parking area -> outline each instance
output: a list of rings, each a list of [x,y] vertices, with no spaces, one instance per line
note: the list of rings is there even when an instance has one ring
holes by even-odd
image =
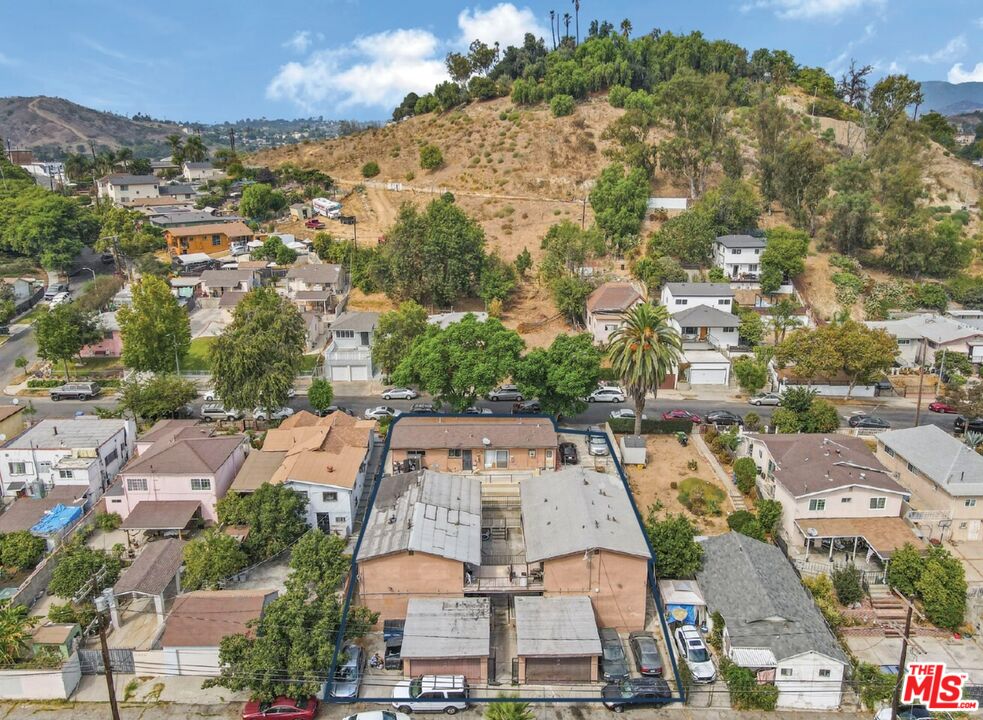
[[[966,673],[970,684],[983,684],[983,648],[972,638],[935,637],[921,636],[916,634],[909,643],[907,662],[929,661],[945,663],[949,671]],[[878,666],[897,666],[900,656],[902,641],[900,637],[868,636],[847,635],[845,639],[851,652],[860,660]]]
[[[593,469],[600,472],[616,474],[615,463],[609,454],[601,456],[594,456],[589,453],[588,440],[588,436],[584,434],[567,432],[566,433],[560,432],[559,439],[560,443],[568,442],[573,443],[577,452],[578,464],[586,468]]]

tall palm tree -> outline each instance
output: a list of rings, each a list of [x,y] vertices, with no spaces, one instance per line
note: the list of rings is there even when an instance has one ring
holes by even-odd
[[[572,0],[574,6],[575,12],[576,43],[579,46],[579,18],[580,0]]]
[[[172,161],[176,164],[180,164],[182,157],[183,146],[182,148],[183,139],[181,135],[174,133],[166,136],[166,140],[170,147]]]
[[[91,175],[92,165],[89,156],[83,153],[69,153],[65,161],[65,172],[69,179],[76,182],[85,176]]]
[[[657,397],[658,388],[667,376],[678,364],[682,348],[680,335],[670,323],[668,311],[664,306],[645,303],[632,308],[621,315],[621,326],[610,336],[608,357],[626,389],[633,397],[635,405],[635,421],[634,434],[640,435],[642,417],[646,395],[651,391]]]
[[[552,45],[553,49],[556,50],[557,41],[554,23],[556,19],[556,14],[555,10],[550,10],[551,31]]]
[[[184,159],[193,162],[202,162],[208,158],[208,149],[204,144],[200,136],[193,135],[184,142],[183,155]]]
[[[565,31],[564,34],[564,40],[569,39],[569,27],[572,17],[568,12],[563,14],[563,19]]]
[[[626,18],[621,21],[620,27],[623,37],[628,38],[632,31],[633,27],[631,21]]]
[[[133,149],[126,147],[121,147],[115,154],[116,162],[123,165],[124,170],[129,171],[129,164],[134,156]]]

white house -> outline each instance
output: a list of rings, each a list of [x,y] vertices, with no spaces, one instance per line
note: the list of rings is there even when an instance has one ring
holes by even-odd
[[[100,419],[88,416],[67,419],[45,419],[7,442],[0,450],[0,479],[4,496],[22,494],[33,497],[42,497],[54,487],[68,486],[83,489],[86,499],[91,503],[100,498],[135,450],[136,427],[134,421],[125,419]]]
[[[186,180],[190,182],[201,182],[223,178],[226,174],[221,170],[213,166],[211,162],[193,162],[185,161],[182,166],[182,173]]]
[[[117,205],[126,204],[139,199],[160,198],[160,179],[153,175],[110,174],[101,178],[97,182],[97,190],[99,198],[107,198]]]
[[[760,272],[760,259],[766,245],[766,238],[747,235],[724,235],[716,238],[714,245],[714,265],[721,269],[728,278],[735,280],[747,280],[756,281]]]
[[[840,706],[844,673],[849,660],[780,548],[734,532],[703,540],[703,567],[697,574],[697,581],[705,599],[708,612],[719,613],[723,620],[722,651],[734,664],[756,671],[758,684],[775,684],[779,691],[777,703],[778,708],[818,710],[835,710]]]
[[[868,328],[883,329],[898,340],[899,360],[908,366],[931,365],[941,353],[954,353],[968,357],[975,364],[983,363],[983,323],[979,319],[950,317],[931,313],[922,313],[890,320],[865,322]]]
[[[709,306],[728,313],[732,311],[734,293],[729,284],[725,283],[702,283],[681,282],[679,283],[668,283],[663,286],[660,301],[667,309],[671,315],[686,309],[698,306]]]
[[[593,335],[595,342],[603,344],[608,342],[611,334],[621,326],[621,315],[628,310],[644,302],[644,298],[637,288],[629,282],[606,282],[597,287],[586,300],[586,322],[588,331]]]
[[[700,304],[671,314],[671,322],[680,334],[684,342],[705,342],[716,348],[726,350],[739,344],[739,331],[740,319],[731,313],[720,310],[713,306]]]
[[[311,312],[323,315],[335,311],[341,303],[347,288],[346,276],[342,265],[321,263],[303,263],[292,266],[287,272],[285,279],[285,293],[302,312]]]
[[[333,382],[358,381],[370,380],[376,373],[372,362],[371,349],[379,313],[367,312],[345,312],[338,316],[331,326],[332,339],[325,352],[324,372],[326,377]]]

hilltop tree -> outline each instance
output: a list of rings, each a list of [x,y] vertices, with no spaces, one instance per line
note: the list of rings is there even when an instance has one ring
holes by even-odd
[[[372,347],[373,364],[377,365],[385,375],[391,374],[411,348],[416,339],[424,333],[428,326],[426,310],[413,300],[402,302],[398,309],[384,313],[379,316]]]
[[[824,208],[829,214],[823,230],[823,236],[843,254],[851,254],[871,248],[877,241],[877,208],[873,193],[873,177],[868,163],[855,159],[844,159],[831,168],[832,189],[836,193],[824,202]]]
[[[33,323],[39,356],[50,361],[62,361],[66,378],[70,377],[68,361],[77,357],[84,346],[97,342],[102,338],[103,334],[93,313],[84,311],[72,303],[66,303],[42,312]]]
[[[177,363],[187,355],[191,343],[190,322],[187,312],[178,304],[166,280],[150,275],[144,277],[132,286],[133,301],[130,305],[121,307],[116,313],[123,342],[122,359],[127,366],[136,370],[157,372],[178,371]]]
[[[588,395],[597,387],[600,374],[601,351],[594,345],[591,334],[584,333],[574,336],[558,335],[549,347],[531,350],[519,363],[512,376],[525,397],[537,397],[545,414],[557,416],[573,416],[587,408],[582,399]]]
[[[504,262],[496,253],[486,256],[482,270],[478,290],[478,295],[487,305],[496,300],[505,305],[518,287],[518,275],[514,265]]]
[[[907,75],[901,74],[887,75],[876,83],[870,94],[869,115],[871,128],[875,136],[879,136],[885,132],[895,120],[901,117],[905,112],[907,107],[914,105],[917,116],[917,107],[925,100],[919,82],[911,80]]]
[[[773,182],[777,198],[798,227],[807,229],[812,235],[815,231],[817,214],[823,201],[827,197],[829,186],[829,177],[825,170],[831,159],[829,153],[812,134],[799,133],[781,147],[777,155]]]
[[[539,266],[539,273],[541,281],[549,283],[565,273],[575,273],[591,259],[603,253],[604,241],[600,234],[593,228],[584,230],[567,219],[551,226],[541,242],[541,249],[545,252]]]
[[[761,256],[761,289],[763,293],[771,294],[777,292],[784,278],[795,278],[804,272],[804,260],[808,251],[808,238],[804,232],[784,227],[778,227],[767,231],[767,244]]]
[[[605,167],[590,193],[590,202],[595,214],[595,222],[608,241],[609,245],[619,252],[623,252],[634,245],[645,213],[649,192],[649,184],[646,172],[640,168],[634,168],[626,171],[620,163],[615,163]]]

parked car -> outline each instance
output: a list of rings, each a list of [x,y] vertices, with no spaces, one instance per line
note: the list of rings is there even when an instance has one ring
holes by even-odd
[[[644,676],[661,677],[663,673],[663,667],[661,655],[656,641],[651,633],[642,631],[636,631],[629,634],[629,645],[635,660],[639,673]]]
[[[383,392],[382,399],[387,400],[401,399],[408,400],[414,399],[420,396],[418,392],[410,388],[393,387],[395,388],[390,388]]]
[[[931,712],[923,706],[919,705],[909,705],[899,704],[897,715],[897,720],[930,720],[932,716]],[[892,713],[890,706],[880,710],[875,716],[875,720],[891,720]]]
[[[57,401],[65,399],[88,400],[96,397],[100,394],[101,389],[97,382],[70,382],[58,387],[52,388],[49,391],[50,400]]]
[[[957,409],[953,406],[941,401],[934,401],[928,405],[928,409],[933,412],[945,414],[950,413],[956,413]]]
[[[50,301],[56,296],[62,293],[67,293],[69,290],[69,285],[62,283],[56,283],[48,286],[43,296],[43,300]]]
[[[636,416],[634,410],[629,408],[621,408],[610,411],[609,416],[612,419],[634,420]],[[646,421],[649,417],[644,413],[641,418]]]
[[[983,432],[983,417],[980,417],[967,420],[964,416],[960,415],[954,419],[954,430],[956,434],[960,434],[966,431],[975,432]]]
[[[242,714],[242,720],[264,720],[268,719],[283,720],[313,720],[317,713],[318,707],[318,700],[314,697],[298,700],[294,700],[281,696],[270,702],[263,702],[256,700],[251,700],[245,704]]]
[[[442,712],[452,715],[461,710],[466,710],[469,705],[469,688],[466,678],[462,675],[447,676],[425,675],[398,682],[394,688],[392,706],[403,713],[420,712]]]
[[[383,666],[385,670],[402,670],[403,665],[401,655],[401,648],[403,640],[403,634],[385,639],[384,664]]]
[[[343,651],[345,659],[343,663],[339,664],[336,670],[334,681],[331,686],[330,693],[332,697],[353,700],[357,699],[366,662],[365,653],[361,647],[353,643],[344,647]]]
[[[232,409],[225,409],[223,405],[219,403],[205,403],[200,410],[200,417],[204,420],[225,420],[232,421],[241,419],[243,416],[243,412]]]
[[[667,682],[660,678],[627,678],[619,682],[609,683],[602,689],[603,704],[608,709],[618,713],[623,712],[625,708],[638,706],[643,707],[661,706],[672,702],[672,692]]]
[[[730,411],[724,410],[716,410],[708,413],[703,417],[707,424],[730,426],[735,425],[743,425],[743,418],[739,415]]]
[[[695,423],[702,423],[702,418],[698,415],[682,409],[673,409],[662,414],[662,418],[664,421],[673,420],[689,420]]]
[[[491,401],[501,401],[520,402],[524,400],[523,396],[516,385],[507,384],[497,387],[488,393],[487,399]]]
[[[603,679],[608,681],[626,679],[630,673],[627,659],[617,630],[612,628],[603,628],[599,631],[602,646],[601,669]]]
[[[70,301],[70,294],[67,292],[57,293],[51,300],[50,305],[51,308],[57,307]]]
[[[342,720],[410,720],[409,716],[403,713],[395,713],[384,710],[380,711],[367,711],[347,716]]]
[[[875,384],[875,388],[878,393],[879,394],[887,392],[894,392],[894,387],[890,380],[886,377],[882,377],[881,379],[877,380]]]
[[[425,402],[423,403],[414,403],[411,407],[411,412],[430,413],[436,412],[436,408],[434,404]]]
[[[710,683],[716,679],[716,671],[709,652],[702,637],[696,627],[692,625],[684,625],[675,631],[676,643],[680,654],[685,660],[691,671],[694,681],[698,683]]]
[[[378,406],[376,407],[366,409],[364,415],[366,419],[380,420],[386,417],[396,417],[402,414],[402,412],[391,407],[385,406]]]
[[[559,444],[559,451],[561,463],[565,465],[578,463],[578,453],[576,445],[571,442],[563,442]]]
[[[590,434],[588,442],[588,451],[591,456],[605,456],[609,454],[607,441],[605,434]]]
[[[281,421],[293,415],[295,411],[291,408],[287,406],[269,411],[259,408],[255,408],[252,413],[254,420],[268,420]]]
[[[512,407],[512,414],[537,414],[541,412],[541,407],[538,401],[533,400],[531,401],[527,401],[514,403]]]
[[[324,417],[335,412],[341,412],[350,416],[354,416],[353,411],[347,407],[335,405],[331,405],[326,408],[310,411],[315,415],[319,417]]]
[[[593,391],[586,399],[589,403],[598,402],[605,402],[618,403],[625,402],[626,398],[626,393],[620,387],[614,386],[603,386]]]
[[[849,418],[848,423],[850,427],[860,429],[890,429],[891,426],[889,422],[878,416],[862,414],[855,414]]]
[[[305,222],[305,227],[311,229],[322,229],[325,227],[324,223],[319,220],[315,218],[311,218]]]
[[[485,408],[476,406],[470,406],[464,410],[464,414],[469,415],[489,415],[493,414],[493,410],[489,408]]]
[[[753,405],[758,406],[780,406],[782,401],[781,397],[778,393],[768,392],[760,392],[751,396],[748,402]]]

